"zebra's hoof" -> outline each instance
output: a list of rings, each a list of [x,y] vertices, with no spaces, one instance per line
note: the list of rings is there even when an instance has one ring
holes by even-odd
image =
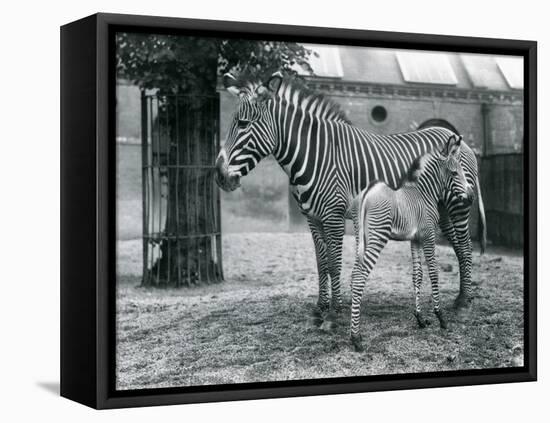
[[[316,307],[313,312],[314,313],[318,313],[319,316],[323,316],[328,312],[330,308],[330,304],[328,303],[317,303]]]
[[[471,303],[471,299],[462,294],[459,294],[455,300],[454,303],[454,308],[457,309],[466,309],[470,307]]]
[[[315,318],[321,318],[322,316],[322,314],[318,307],[314,307],[311,311],[311,315]]]
[[[436,311],[435,314],[439,320],[441,329],[447,329],[448,327],[447,323],[443,316],[443,313],[440,311]]]
[[[321,316],[313,316],[312,321],[311,319],[313,326],[319,328],[323,325],[324,321]]]
[[[419,328],[424,328],[429,325],[430,325],[430,321],[424,319],[420,313],[415,313],[415,317],[416,317]]]
[[[326,332],[332,332],[336,327],[336,323],[333,321],[329,319],[325,319],[321,324],[319,327],[321,331]]]
[[[362,336],[360,335],[352,335],[351,337],[351,341],[355,351],[358,352],[364,352],[365,349],[362,342]]]
[[[343,306],[340,304],[341,305],[333,306],[332,308],[332,312],[337,315],[342,314],[343,310]]]
[[[321,305],[317,304],[312,310],[311,313],[314,318],[318,318],[323,319],[325,318],[329,311],[329,306],[327,305]]]
[[[331,305],[331,309],[332,313],[337,314],[341,314],[343,310],[343,305],[342,301],[333,301]]]

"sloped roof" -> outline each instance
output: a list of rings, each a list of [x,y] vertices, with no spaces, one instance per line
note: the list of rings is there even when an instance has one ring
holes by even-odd
[[[502,91],[523,90],[523,62],[521,57],[453,53],[447,52],[434,52],[343,46],[309,45],[305,45],[317,53],[311,60],[311,65],[317,77],[338,79],[342,81],[411,86],[418,85],[437,85],[468,89],[484,89]]]

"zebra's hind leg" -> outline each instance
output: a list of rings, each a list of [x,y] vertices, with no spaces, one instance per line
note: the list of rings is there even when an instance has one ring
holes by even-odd
[[[458,215],[456,220],[453,219],[453,223],[457,239],[457,247],[460,251],[459,255],[461,259],[459,260],[460,280],[460,291],[454,303],[454,308],[468,308],[471,304],[473,298],[471,282],[472,258],[472,243],[469,230],[469,211],[465,211],[465,215],[462,213],[462,220]]]
[[[424,328],[431,323],[423,318],[421,311],[420,292],[422,281],[423,274],[422,274],[421,251],[421,245],[415,241],[411,241],[411,250],[413,274],[413,284],[415,296],[415,310],[414,314],[416,318],[419,327]]]
[[[452,199],[447,199],[445,204],[440,203],[438,208],[440,215],[439,225],[443,233],[452,246],[459,263],[460,279],[460,291],[454,302],[454,308],[466,308],[470,306],[471,302],[471,275],[472,249],[468,223],[469,219],[469,210],[466,210],[466,216],[464,216],[464,211],[459,210],[464,206],[453,206]],[[459,225],[463,229],[457,230],[454,222],[465,221]],[[448,207],[453,211],[453,218],[449,216]]]

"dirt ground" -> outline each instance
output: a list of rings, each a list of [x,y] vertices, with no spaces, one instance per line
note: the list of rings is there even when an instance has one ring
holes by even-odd
[[[353,238],[347,235],[344,242],[343,287],[345,308],[334,329],[324,330],[316,325],[311,314],[317,299],[318,289],[314,251],[309,233],[245,233],[225,235],[223,256],[226,281],[220,284],[180,290],[140,288],[141,241],[120,241],[118,245],[117,316],[117,389],[129,389],[370,375],[502,367],[521,365],[523,342],[523,259],[520,253],[493,251],[483,256],[475,251],[473,274],[475,301],[470,310],[457,312],[451,307],[459,287],[457,262],[450,247],[439,246],[441,300],[449,325],[447,330],[440,329],[430,308],[430,289],[426,273],[422,291],[425,315],[434,323],[424,329],[418,329],[413,315],[413,298],[409,243],[389,242],[365,288],[361,331],[367,348],[364,353],[354,352],[349,341],[350,293],[349,282],[353,260]]]

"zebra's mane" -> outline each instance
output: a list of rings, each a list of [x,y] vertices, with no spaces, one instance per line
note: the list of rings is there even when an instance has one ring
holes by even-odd
[[[304,107],[304,110],[314,115],[318,115],[323,119],[351,124],[351,121],[347,118],[346,114],[339,104],[324,94],[315,91],[308,87],[305,83],[296,78],[286,77],[281,84],[276,94],[276,98],[281,99],[283,102],[288,101],[296,107]]]
[[[297,77],[285,76],[282,81],[273,98],[277,101],[288,102],[298,108],[302,108],[307,112],[327,120],[352,124],[339,104],[322,93],[317,92],[308,87],[305,81]],[[262,97],[257,90],[263,84],[259,81],[253,82],[244,74],[239,80],[239,85],[241,89],[248,93],[249,97],[256,98]]]

